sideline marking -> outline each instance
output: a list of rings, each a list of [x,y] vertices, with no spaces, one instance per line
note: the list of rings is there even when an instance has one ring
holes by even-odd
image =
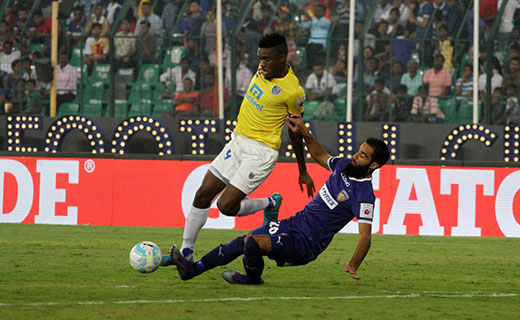
[[[163,303],[169,303],[167,304],[178,303],[203,302],[218,302],[241,301],[280,300],[337,300],[360,299],[372,299],[381,298],[385,299],[404,298],[416,298],[420,297],[431,298],[461,298],[484,297],[496,298],[507,297],[518,297],[520,294],[512,293],[493,293],[489,294],[477,293],[471,293],[451,294],[441,293],[423,294],[412,293],[408,294],[379,295],[361,296],[341,296],[319,297],[255,297],[245,298],[237,297],[206,299],[173,299],[163,300],[137,300],[115,301],[87,301],[65,302],[50,302],[18,303],[0,303],[0,307],[12,307],[35,306],[53,306],[76,305],[98,305],[121,304]]]

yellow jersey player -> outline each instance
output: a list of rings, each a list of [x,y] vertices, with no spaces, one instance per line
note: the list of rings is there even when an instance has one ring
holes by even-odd
[[[276,163],[281,145],[281,132],[288,114],[303,113],[304,108],[305,92],[286,60],[288,50],[285,37],[279,33],[265,34],[259,41],[258,55],[260,62],[257,72],[253,77],[242,103],[238,117],[238,123],[230,141],[213,161],[194,197],[191,209],[186,220],[181,251],[184,257],[191,260],[198,235],[207,220],[212,202],[219,193],[221,193],[216,205],[221,213],[228,216],[245,216],[264,209],[264,223],[277,219],[282,197],[278,192],[267,198],[255,199],[247,197],[266,180]],[[298,183],[302,192],[305,183],[308,196],[313,197],[315,190],[313,181],[306,169],[303,153],[303,142],[301,136],[289,130],[290,140],[295,151],[299,169]],[[162,265],[170,265],[169,256],[165,256]]]

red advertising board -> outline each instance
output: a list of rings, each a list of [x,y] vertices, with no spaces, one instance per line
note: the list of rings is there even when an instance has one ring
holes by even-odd
[[[183,227],[192,199],[209,165],[206,161],[147,160],[16,157],[0,157],[0,223],[70,224]],[[373,183],[376,196],[376,211],[373,227],[374,232],[386,234],[408,234],[458,236],[497,236],[520,237],[520,168],[495,168],[387,165],[374,175]],[[250,197],[266,197],[278,191],[285,197],[279,218],[286,218],[301,210],[309,200],[299,189],[297,182],[298,169],[295,163],[278,163],[266,182],[253,193]],[[239,218],[222,216],[214,206],[205,228],[240,229],[251,229],[260,225],[263,219],[262,213]],[[308,164],[308,169],[315,182],[317,189],[326,181],[329,172],[315,164]],[[342,231],[357,232],[356,222],[352,222]]]

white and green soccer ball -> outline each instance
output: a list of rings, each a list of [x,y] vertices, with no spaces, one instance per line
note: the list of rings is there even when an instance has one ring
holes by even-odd
[[[159,267],[162,258],[162,254],[160,249],[157,245],[152,242],[148,241],[143,241],[138,243],[131,249],[129,257],[130,257],[130,263],[133,268],[139,272],[144,273],[149,273],[155,271]]]

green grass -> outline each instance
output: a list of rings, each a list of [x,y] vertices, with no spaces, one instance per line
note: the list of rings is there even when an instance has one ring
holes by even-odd
[[[179,281],[175,267],[162,268],[151,274],[140,274],[131,268],[128,261],[128,252],[133,245],[142,240],[154,241],[166,252],[174,241],[180,245],[183,229],[0,224],[0,319],[237,319],[508,319],[520,319],[520,239],[399,236],[374,235],[371,250],[358,273],[362,277],[361,281],[354,281],[342,271],[343,265],[347,263],[357,242],[357,235],[338,234],[329,248],[315,261],[306,266],[278,268],[273,261],[266,259],[263,286],[231,286],[221,278],[221,272],[228,269],[242,270],[241,258],[228,265],[212,270],[188,282]],[[227,242],[244,232],[225,230],[202,230],[195,257],[198,257],[220,243]]]

